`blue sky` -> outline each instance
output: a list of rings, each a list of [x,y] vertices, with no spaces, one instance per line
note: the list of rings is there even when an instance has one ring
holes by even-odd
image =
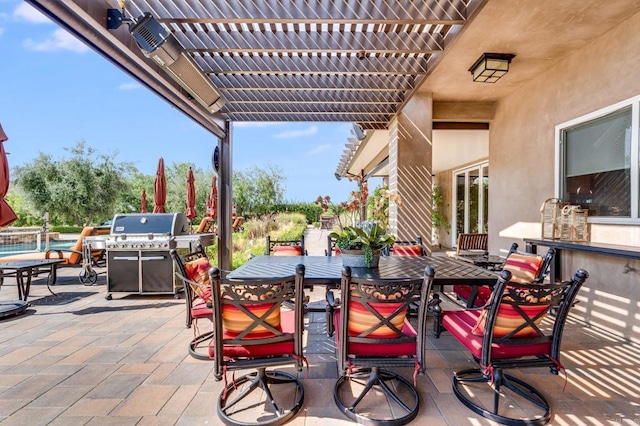
[[[215,137],[77,40],[21,0],[0,0],[0,122],[9,138],[5,145],[11,167],[29,162],[41,152],[61,158],[67,154],[62,148],[69,148],[81,140],[104,153],[113,154],[117,161],[132,161],[142,173],[154,175],[159,157],[164,157],[166,163],[189,162],[206,170],[211,170],[211,151],[216,142]],[[345,180],[338,182],[333,176],[347,139],[350,135],[351,123],[236,123],[233,138],[234,170],[244,170],[255,165],[262,166],[268,164],[280,167],[286,177],[286,200],[291,201],[314,201],[318,195],[329,195],[334,202],[345,201],[356,185]]]

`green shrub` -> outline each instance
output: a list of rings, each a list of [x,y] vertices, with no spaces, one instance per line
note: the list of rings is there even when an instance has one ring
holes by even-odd
[[[306,220],[306,223],[310,224],[315,222],[319,222],[320,216],[323,212],[322,208],[318,205],[311,203],[296,203],[292,204],[287,204],[277,205],[273,206],[273,211],[279,213],[298,213],[303,214]]]
[[[82,231],[83,227],[75,226],[51,226],[50,229],[51,232],[66,233],[79,233]]]

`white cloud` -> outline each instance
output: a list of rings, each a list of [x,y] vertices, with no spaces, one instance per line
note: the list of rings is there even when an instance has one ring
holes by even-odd
[[[319,145],[310,151],[308,155],[310,156],[314,156],[322,153],[327,151],[331,149],[331,145],[329,144],[322,144],[324,145]]]
[[[139,83],[135,82],[127,82],[129,83],[124,83],[119,86],[118,89],[121,90],[127,91],[130,90],[136,90],[141,88],[142,87]]]
[[[24,46],[31,50],[48,52],[52,51],[67,50],[79,53],[86,52],[89,48],[67,32],[61,29],[56,29],[47,39],[38,42],[31,39],[26,39],[23,43]]]
[[[27,3],[21,2],[14,11],[13,15],[16,20],[21,21],[27,22],[35,24],[49,24],[53,22],[47,17]]]
[[[252,128],[255,127],[264,127],[278,125],[284,124],[281,122],[256,122],[234,121],[233,124],[234,127]]]
[[[276,138],[297,138],[311,135],[316,134],[318,130],[317,126],[314,125],[306,129],[296,130],[287,130],[277,134],[273,135]]]

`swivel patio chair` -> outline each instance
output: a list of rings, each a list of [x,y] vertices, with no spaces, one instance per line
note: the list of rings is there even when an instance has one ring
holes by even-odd
[[[512,274],[511,282],[523,283],[534,281],[538,283],[542,283],[548,274],[551,263],[555,255],[555,249],[549,249],[544,256],[528,253],[518,251],[518,243],[513,243],[501,269],[510,271]],[[484,286],[458,285],[454,285],[453,290],[457,298],[465,301],[467,307],[477,307],[484,306],[487,302],[491,294],[491,288]]]
[[[280,425],[292,419],[301,408],[304,400],[304,387],[296,376],[287,372],[266,369],[275,366],[293,365],[299,373],[305,362],[302,345],[304,265],[298,264],[293,276],[276,279],[258,280],[236,280],[222,279],[218,268],[211,268],[209,274],[213,289],[214,337],[209,347],[209,355],[214,361],[215,380],[225,380],[225,386],[218,399],[217,408],[220,419],[227,425]],[[227,384],[227,372],[254,368],[255,372],[233,379],[233,383]],[[283,308],[284,301],[295,300],[293,311]]]
[[[414,240],[397,241],[392,245],[386,247],[383,253],[384,255],[405,256],[426,256],[427,254],[425,250],[423,245],[422,238],[419,236]]]
[[[173,248],[170,252],[176,267],[176,274],[182,281],[185,294],[186,310],[186,327],[190,328],[194,323],[194,337],[189,343],[189,354],[196,359],[210,360],[207,347],[213,335],[213,327],[201,334],[198,329],[198,319],[204,318],[213,321],[213,315],[211,289],[208,272],[211,266],[203,247],[199,244],[194,252],[181,255]]]
[[[325,250],[325,256],[340,256],[341,253],[339,248],[336,243],[336,239],[331,237],[329,234],[327,237],[327,247]]]
[[[503,270],[493,291],[489,302],[482,310],[470,309],[443,313],[443,326],[464,346],[470,351],[478,367],[456,372],[453,379],[453,390],[457,398],[466,406],[479,415],[502,424],[513,425],[545,425],[551,417],[551,408],[544,394],[525,381],[504,372],[504,370],[537,367],[549,367],[553,375],[563,369],[560,358],[561,340],[568,313],[581,286],[589,276],[585,270],[578,270],[572,280],[557,284],[521,283],[509,282],[513,275],[507,270]],[[547,315],[553,309],[555,314]]]
[[[416,375],[425,373],[425,335],[427,314],[426,303],[421,303],[416,328],[411,325],[407,317],[410,304],[420,299],[425,300],[430,293],[435,273],[432,267],[426,267],[424,278],[397,280],[358,279],[351,276],[351,268],[345,267],[342,274],[341,285],[342,306],[334,315],[338,351],[337,356],[339,377],[334,388],[334,402],[348,418],[361,424],[378,425],[403,425],[414,419],[419,411],[419,396],[415,386]],[[413,382],[388,368],[403,366],[413,368]],[[330,299],[334,300],[331,292]]]
[[[305,250],[304,239],[304,235],[301,235],[300,239],[296,240],[272,240],[269,234],[266,238],[266,246],[265,255],[282,256],[298,256],[307,255],[307,251]]]

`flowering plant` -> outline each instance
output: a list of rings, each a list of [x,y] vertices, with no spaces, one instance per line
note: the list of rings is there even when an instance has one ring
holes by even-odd
[[[389,229],[389,206],[391,200],[399,207],[402,206],[402,200],[399,194],[390,191],[387,186],[375,188],[373,197],[369,200],[369,209],[371,218],[379,223],[385,229]]]

